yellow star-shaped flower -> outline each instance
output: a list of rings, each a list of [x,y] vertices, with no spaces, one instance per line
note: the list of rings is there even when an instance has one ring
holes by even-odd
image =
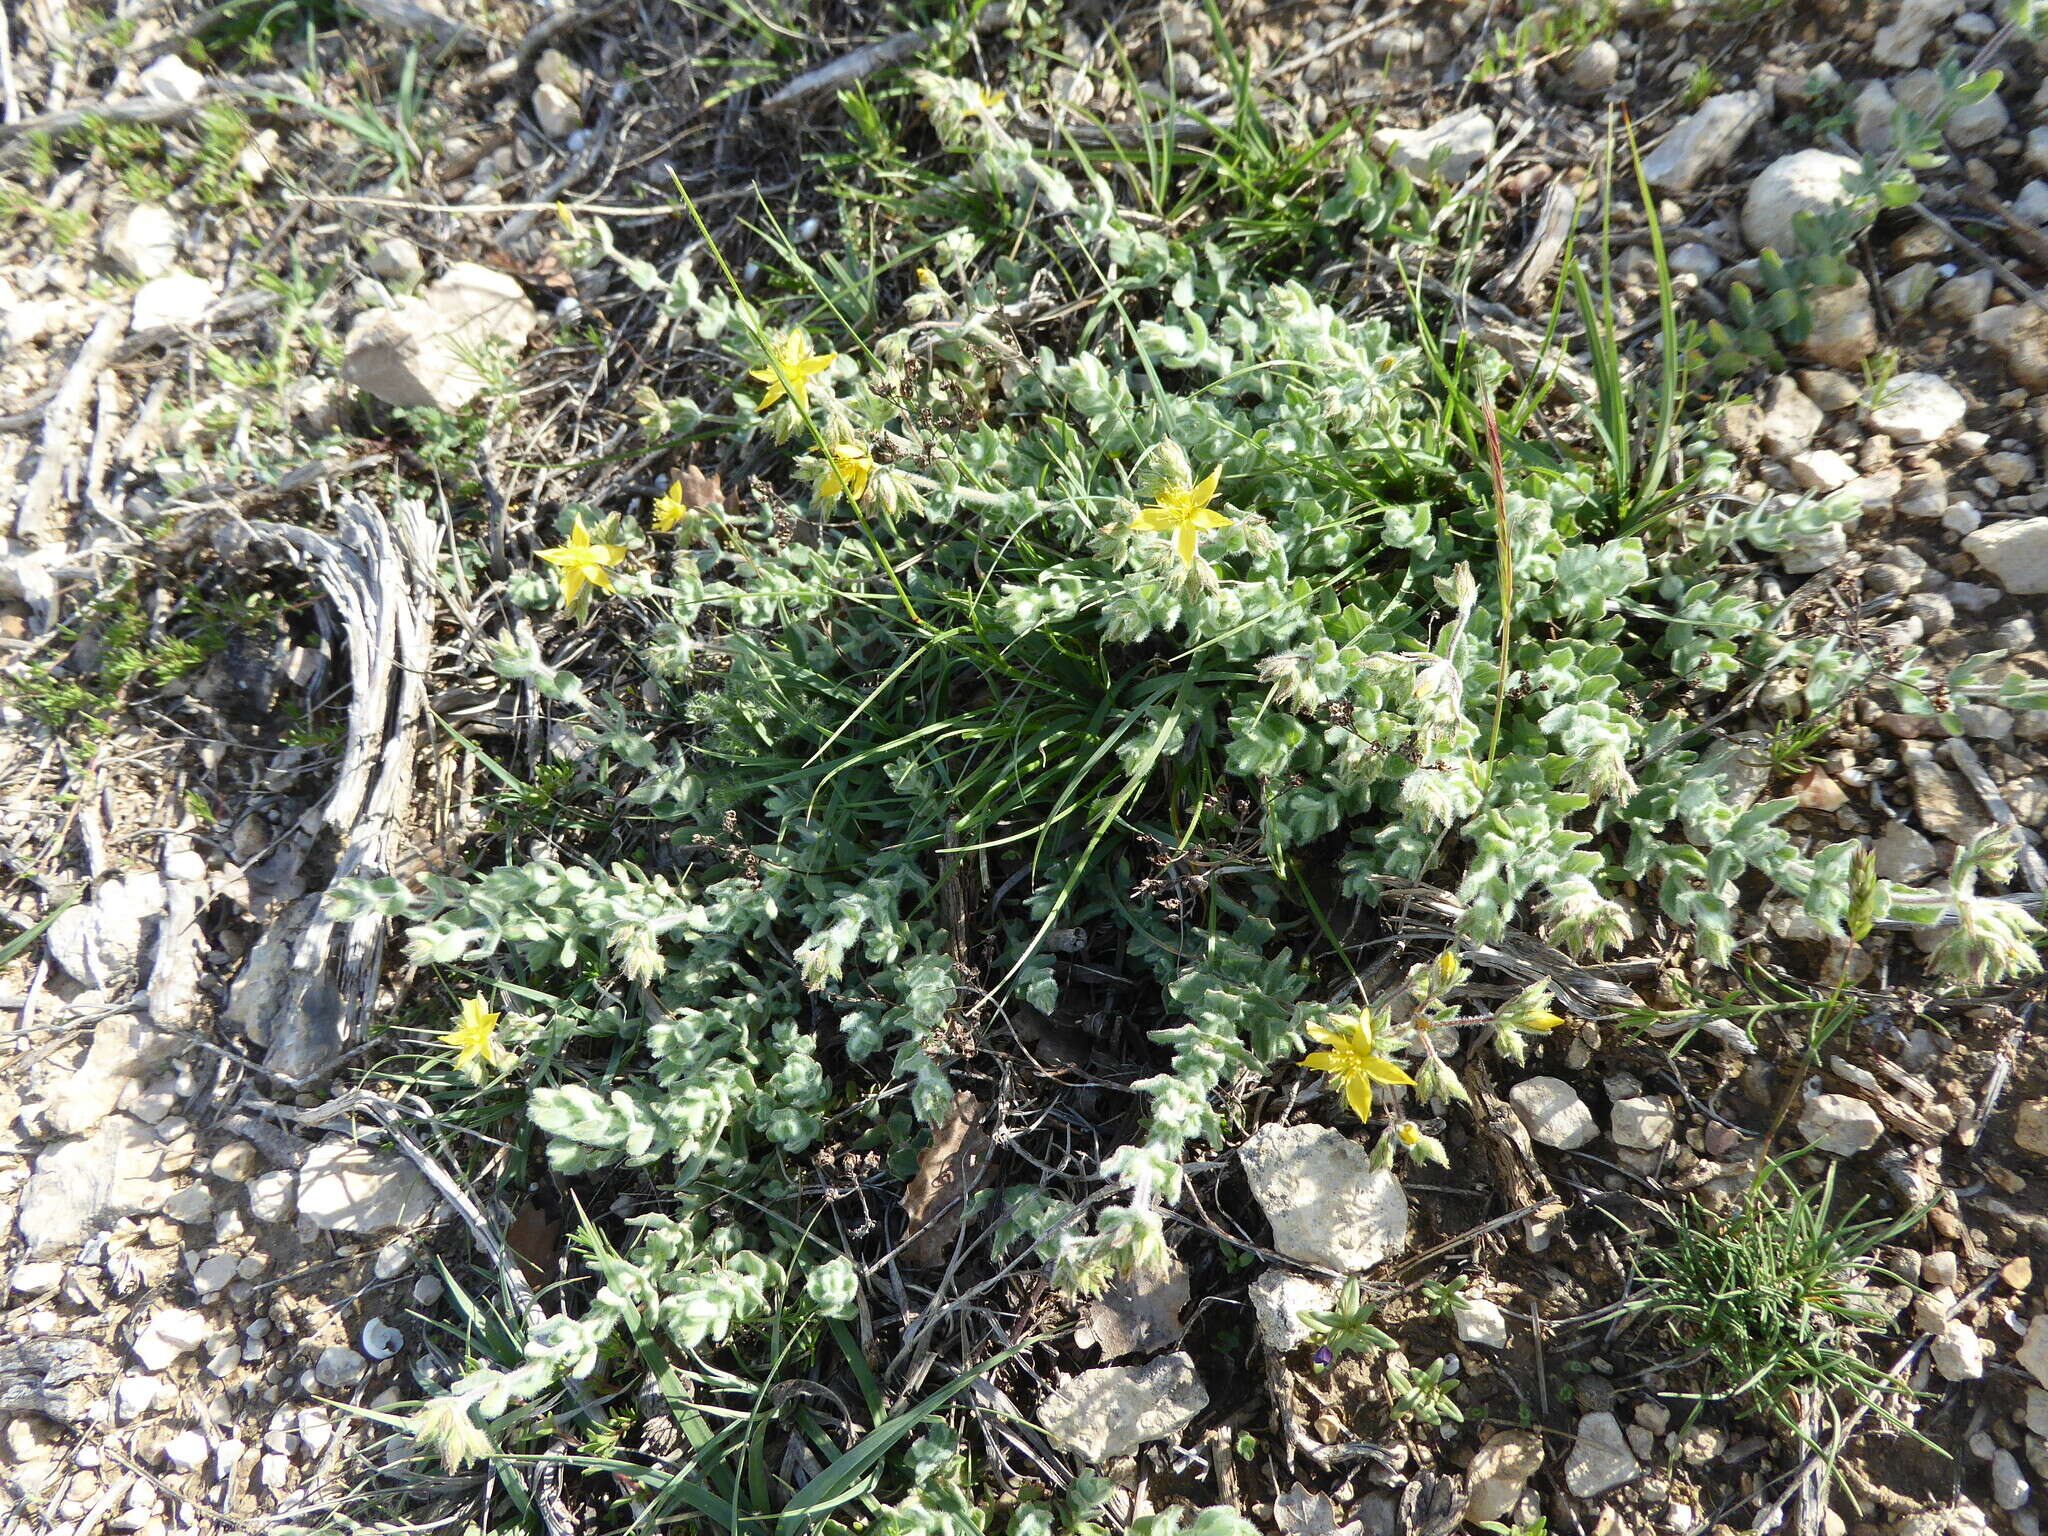
[[[627,551],[622,545],[594,542],[579,515],[575,518],[568,541],[564,545],[538,551],[539,557],[561,571],[562,603],[565,608],[574,608],[588,587],[611,593],[615,590],[609,568],[616,566],[626,558]]]
[[[666,493],[655,501],[652,510],[653,525],[656,531],[662,533],[672,532],[683,521],[689,510],[682,498],[682,485],[679,480],[671,483]]]
[[[455,1029],[438,1037],[438,1041],[454,1049],[456,1053],[453,1065],[458,1071],[474,1076],[479,1075],[479,1064],[500,1068],[510,1065],[513,1058],[496,1039],[495,1028],[502,1014],[487,1010],[481,995],[463,1001],[459,1023]]]
[[[808,380],[833,366],[837,353],[814,353],[808,335],[800,326],[783,333],[768,345],[771,366],[750,370],[749,376],[768,385],[757,405],[757,410],[765,412],[787,394],[802,412],[808,412]]]
[[[1385,1039],[1383,1030],[1370,1013],[1331,1015],[1330,1026],[1308,1025],[1307,1034],[1326,1049],[1308,1054],[1302,1065],[1330,1074],[1344,1093],[1347,1101],[1363,1121],[1371,1118],[1373,1085],[1414,1086],[1414,1080],[1386,1054],[1394,1045]]]
[[[1220,479],[1219,469],[1214,469],[1198,483],[1188,488],[1163,488],[1157,492],[1157,500],[1140,511],[1131,525],[1134,531],[1172,533],[1175,549],[1185,563],[1193,564],[1200,532],[1229,527],[1233,521],[1210,507]]]
[[[826,468],[819,485],[819,495],[828,501],[843,495],[857,503],[863,498],[876,465],[868,450],[858,443],[841,442],[826,447]]]

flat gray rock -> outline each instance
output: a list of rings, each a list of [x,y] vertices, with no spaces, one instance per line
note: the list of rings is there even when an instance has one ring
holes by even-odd
[[[1409,1214],[1406,1196],[1393,1173],[1372,1168],[1367,1149],[1331,1129],[1309,1125],[1268,1125],[1238,1149],[1253,1194],[1271,1223],[1275,1249],[1288,1257],[1350,1274],[1360,1274],[1402,1251],[1408,1242]]]
[[[1064,1378],[1040,1406],[1040,1422],[1049,1434],[1088,1461],[1098,1464],[1127,1456],[1144,1444],[1178,1435],[1208,1404],[1209,1398],[1187,1353],[1171,1353],[1143,1365],[1104,1367]]]
[[[322,1229],[370,1235],[414,1224],[432,1213],[438,1201],[434,1192],[411,1162],[399,1156],[374,1154],[349,1142],[327,1141],[313,1148],[300,1172],[297,1193],[297,1212]]]
[[[155,1209],[171,1194],[176,1180],[164,1167],[169,1150],[149,1127],[122,1113],[104,1119],[89,1136],[47,1149],[37,1159],[21,1201],[17,1222],[29,1255],[35,1257],[68,1252],[96,1230],[123,1216]]]
[[[1570,1493],[1576,1498],[1593,1498],[1623,1486],[1639,1477],[1642,1470],[1615,1415],[1607,1411],[1583,1415],[1579,1422],[1577,1438],[1565,1466],[1565,1482]]]

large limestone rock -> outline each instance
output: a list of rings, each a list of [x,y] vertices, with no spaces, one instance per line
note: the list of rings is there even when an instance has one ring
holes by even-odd
[[[1546,1455],[1541,1437],[1531,1431],[1513,1430],[1493,1435],[1474,1457],[1467,1474],[1468,1492],[1464,1519],[1471,1524],[1502,1521],[1513,1511],[1530,1479],[1542,1466]]]
[[[1385,128],[1373,134],[1372,147],[1387,158],[1390,163],[1422,182],[1436,177],[1453,184],[1464,180],[1493,150],[1497,136],[1494,121],[1483,111],[1474,107],[1418,129]]]
[[[76,1248],[90,1233],[123,1216],[157,1208],[172,1191],[174,1154],[190,1158],[189,1132],[182,1147],[160,1141],[152,1129],[123,1113],[105,1119],[90,1136],[48,1148],[38,1157],[22,1198],[16,1221],[30,1257],[64,1253]]]
[[[1771,249],[1788,258],[1798,250],[1793,229],[1794,216],[1801,212],[1817,213],[1852,200],[1844,184],[1846,178],[1860,169],[1860,163],[1850,157],[1818,149],[1805,149],[1779,158],[1758,175],[1746,195],[1741,220],[1743,235],[1753,250]]]
[[[1178,1435],[1208,1404],[1209,1398],[1189,1355],[1176,1352],[1137,1366],[1102,1367],[1064,1378],[1041,1405],[1039,1419],[1049,1434],[1085,1459],[1098,1464],[1131,1455],[1140,1445]]]
[[[1702,177],[1724,165],[1766,112],[1764,99],[1757,92],[1741,91],[1714,96],[1675,126],[1643,161],[1644,174],[1653,187],[1679,196],[1689,192]]]
[[[377,1155],[343,1140],[330,1140],[314,1148],[301,1168],[297,1194],[298,1213],[323,1229],[370,1235],[410,1225],[428,1216],[436,1206],[436,1194],[412,1163],[401,1157]]]
[[[2048,390],[2048,316],[2029,303],[1994,306],[1983,311],[1970,322],[1971,333],[1978,339],[1986,342],[2000,355],[2014,384],[2031,391]]]
[[[1368,1150],[1333,1130],[1311,1125],[1266,1125],[1238,1150],[1253,1194],[1271,1222],[1276,1250],[1289,1257],[1347,1273],[1362,1273],[1402,1251],[1408,1240],[1409,1207],[1400,1183],[1391,1172],[1372,1168]]]
[[[104,256],[127,275],[145,281],[164,275],[171,269],[177,257],[180,240],[179,223],[166,208],[156,204],[139,204],[124,210],[105,225],[100,246]]]
[[[2000,586],[2011,595],[2036,595],[2048,592],[2048,517],[2033,517],[1993,522],[1969,534],[1963,541],[1965,550],[1996,578]]]
[[[419,293],[390,308],[369,311],[357,319],[348,333],[343,374],[346,381],[392,406],[456,411],[474,399],[488,382],[488,352],[500,348],[507,361],[519,354],[540,316],[513,277],[472,263],[457,263]]]

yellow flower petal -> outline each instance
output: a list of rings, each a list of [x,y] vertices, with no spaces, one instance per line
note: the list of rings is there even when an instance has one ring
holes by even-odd
[[[1370,1083],[1353,1077],[1345,1083],[1345,1096],[1349,1105],[1362,1121],[1369,1121],[1374,1111],[1373,1096]]]

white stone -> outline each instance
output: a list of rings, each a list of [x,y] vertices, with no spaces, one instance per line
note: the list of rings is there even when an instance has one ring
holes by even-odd
[[[2023,1342],[2014,1355],[2016,1362],[2030,1373],[2040,1386],[2048,1388],[2048,1315],[2037,1315],[2030,1320]]]
[[[1618,1147],[1647,1152],[1660,1150],[1670,1142],[1675,1132],[1675,1120],[1666,1101],[1658,1097],[1632,1097],[1613,1103],[1610,1134]]]
[[[542,82],[535,91],[532,100],[535,116],[542,130],[549,138],[559,140],[582,126],[583,120],[580,105],[575,96],[550,82]]]
[[[251,1143],[235,1140],[220,1147],[209,1160],[207,1169],[210,1176],[235,1184],[245,1183],[255,1174],[260,1165],[260,1153]]]
[[[2048,1436],[2048,1391],[2038,1387],[2029,1386],[2026,1391],[2023,1419],[2029,1433],[2038,1436]]]
[[[1939,280],[1939,272],[1931,263],[1919,262],[1899,270],[1886,279],[1882,287],[1886,300],[1899,315],[1908,316],[1916,314],[1922,309]]]
[[[1846,531],[1839,525],[1831,525],[1815,533],[1794,538],[1780,555],[1780,562],[1786,573],[1798,575],[1812,574],[1828,569],[1841,561],[1847,555],[1848,545]]]
[[[1720,256],[1709,246],[1699,242],[1688,242],[1678,246],[1669,253],[1668,264],[1673,275],[1689,275],[1701,282],[1706,282],[1717,274],[1723,266]]]
[[[313,1374],[319,1385],[330,1390],[343,1390],[361,1381],[367,1370],[368,1363],[363,1356],[353,1349],[343,1346],[331,1346],[322,1350],[316,1360]]]
[[[1758,439],[1765,451],[1776,457],[1785,458],[1806,450],[1825,421],[1824,413],[1788,374],[1773,379],[1766,388]]]
[[[1567,71],[1567,81],[1574,91],[1587,95],[1596,95],[1609,89],[1619,76],[1620,53],[1613,43],[1604,38],[1595,38],[1579,49],[1573,57]]]
[[[161,876],[151,871],[134,871],[103,881],[88,901],[70,907],[55,918],[45,935],[49,958],[81,986],[119,993],[136,983],[150,927],[164,910],[168,896]],[[112,1040],[114,1060],[90,1057],[79,1076],[96,1079],[107,1076],[124,1079],[141,1076],[143,1069],[165,1058],[167,1046],[138,1067],[133,1059],[142,1048],[130,1032],[120,1032]],[[116,1100],[124,1083],[116,1083],[111,1094],[101,1091],[90,1096],[98,1107],[83,1120],[75,1117],[54,1122],[66,1134],[87,1130]],[[59,1104],[77,1096],[77,1084],[66,1084],[66,1092],[52,1097]],[[98,1050],[100,1030],[96,1028],[94,1045]]]
[[[1969,148],[1988,143],[2005,133],[2011,122],[2010,113],[1997,93],[1993,92],[1982,100],[1956,107],[1942,129],[1951,144],[1958,148]]]
[[[1903,820],[1889,823],[1875,845],[1873,852],[1876,872],[1880,877],[1902,883],[1911,883],[1924,877],[1940,864],[1938,852],[1928,839]]]
[[[1839,369],[1855,369],[1877,349],[1876,321],[1867,279],[1858,271],[1849,283],[1836,287],[1810,289],[1805,297],[1812,327],[1798,349],[1803,356]]]
[[[1567,1151],[1585,1145],[1598,1137],[1598,1127],[1589,1108],[1570,1085],[1554,1077],[1538,1075],[1516,1084],[1509,1090],[1508,1100],[1534,1140]]]
[[[2034,179],[2026,183],[2012,202],[2012,212],[2027,224],[2038,227],[2048,223],[2048,181]]]
[[[1630,1483],[1641,1474],[1641,1468],[1616,1417],[1610,1411],[1584,1414],[1579,1421],[1576,1440],[1565,1466],[1566,1487],[1575,1498],[1593,1498]]]
[[[206,94],[208,88],[206,78],[174,54],[166,54],[158,58],[138,74],[137,83],[141,95],[146,99],[172,104],[191,104]]]
[[[1741,219],[1743,235],[1753,250],[1772,249],[1789,258],[1799,249],[1793,235],[1793,216],[1801,211],[1817,213],[1854,200],[1844,184],[1846,177],[1860,170],[1860,161],[1821,149],[1806,149],[1780,157],[1755,178],[1745,198]]]
[[[1333,1130],[1313,1125],[1266,1125],[1238,1150],[1252,1192],[1271,1223],[1275,1249],[1288,1257],[1347,1273],[1362,1273],[1404,1250],[1408,1240],[1409,1210],[1400,1182],[1390,1171],[1372,1168],[1369,1151]]]
[[[424,264],[417,246],[411,241],[402,237],[387,237],[377,242],[367,261],[367,267],[373,275],[397,288],[409,289],[417,285],[424,277]]]
[[[1449,183],[1462,182],[1494,150],[1496,137],[1495,123],[1482,109],[1471,108],[1419,129],[1383,128],[1372,135],[1372,147],[1393,165],[1424,183],[1436,176]]]
[[[213,287],[204,279],[187,273],[171,273],[145,283],[134,295],[130,325],[131,331],[139,333],[170,327],[189,329],[198,326],[213,303]]]
[[[2031,1486],[2021,1469],[2018,1461],[2009,1450],[2001,1448],[1993,1452],[1991,1473],[1994,1500],[2000,1509],[2017,1512],[2027,1504],[2031,1496]]]
[[[132,277],[146,281],[167,274],[177,257],[181,231],[175,218],[163,206],[145,203],[128,207],[108,222],[102,233],[101,250],[108,260]]]
[[[2013,382],[2031,391],[2048,389],[2048,317],[2030,303],[1998,305],[1985,310],[1970,322],[1971,334],[1998,351]]]
[[[54,1290],[63,1281],[64,1267],[62,1262],[53,1260],[24,1262],[15,1266],[10,1278],[10,1287],[16,1294],[33,1295]]]
[[[1284,1354],[1309,1342],[1315,1332],[1302,1318],[1301,1313],[1330,1311],[1336,1304],[1339,1287],[1334,1283],[1271,1267],[1251,1283],[1249,1290],[1262,1341],[1273,1351]]]
[[[1867,81],[1852,103],[1850,111],[1853,141],[1864,154],[1882,155],[1890,148],[1892,141],[1892,122],[1897,103],[1891,91],[1881,80]]]
[[[1541,1437],[1531,1431],[1513,1430],[1493,1435],[1474,1456],[1468,1470],[1465,1521],[1474,1525],[1505,1520],[1514,1510],[1531,1478],[1542,1466],[1546,1455]]]
[[[30,1257],[43,1257],[75,1249],[91,1231],[119,1217],[154,1208],[171,1192],[171,1177],[164,1169],[167,1147],[152,1130],[122,1113],[107,1117],[88,1137],[49,1148],[39,1155],[20,1202],[17,1223]]]
[[[1838,1155],[1852,1155],[1870,1149],[1883,1134],[1883,1124],[1876,1111],[1862,1100],[1847,1095],[1822,1093],[1808,1100],[1797,1123],[1801,1135],[1818,1150]]]
[[[418,1222],[433,1211],[437,1201],[432,1189],[411,1162],[401,1157],[375,1155],[344,1140],[329,1140],[315,1147],[307,1156],[299,1175],[296,1201],[299,1214],[322,1229],[371,1235]]]
[[[203,1258],[193,1271],[193,1282],[196,1290],[203,1296],[210,1296],[224,1289],[238,1277],[239,1262],[234,1255],[227,1253],[216,1253]]]
[[[1963,540],[1964,549],[1994,576],[2003,591],[2014,596],[2048,593],[2048,516],[1996,521],[1982,526]]]
[[[210,1189],[204,1183],[195,1183],[170,1195],[163,1203],[162,1214],[184,1225],[195,1225],[210,1221],[214,1213],[214,1200]]]
[[[1917,65],[1926,46],[1955,14],[1963,9],[1962,0],[1901,0],[1892,23],[1879,29],[1872,47],[1872,57],[1878,64],[1894,68],[1909,69]]]
[[[1457,1337],[1463,1342],[1498,1350],[1505,1349],[1508,1344],[1508,1320],[1501,1308],[1489,1298],[1469,1295],[1454,1311]]]
[[[122,1423],[130,1422],[147,1412],[155,1403],[159,1390],[159,1384],[153,1375],[133,1374],[120,1377],[115,1384],[112,1396],[116,1421]]]
[[[131,1352],[147,1371],[154,1373],[168,1369],[175,1361],[203,1344],[211,1334],[211,1328],[203,1314],[185,1309],[165,1308],[154,1313],[130,1345]]]
[[[458,410],[475,398],[488,381],[476,354],[494,347],[503,348],[509,365],[538,323],[539,315],[514,277],[470,263],[458,263],[416,295],[391,308],[366,311],[350,328],[345,345],[344,379],[390,405]]]
[[[247,1191],[251,1217],[260,1222],[273,1223],[290,1221],[295,1211],[295,1175],[288,1170],[275,1170],[258,1175],[249,1181]]]
[[[2013,1140],[2020,1149],[2038,1156],[2048,1156],[2048,1099],[2036,1099],[2021,1103],[2016,1111]]]
[[[324,1454],[334,1432],[327,1413],[323,1407],[315,1405],[300,1409],[296,1419],[296,1430],[308,1455],[316,1458]]]
[[[1857,470],[1840,453],[1832,449],[1813,449],[1793,456],[1787,463],[1796,483],[1804,489],[1824,493],[1839,490],[1857,478]]]
[[[1945,380],[1929,373],[1911,372],[1895,376],[1885,384],[1880,401],[1864,410],[1864,421],[1874,431],[1890,437],[1897,446],[1914,446],[1938,442],[1962,423],[1968,406],[1964,396]]]
[[[195,1430],[187,1430],[168,1441],[162,1448],[161,1454],[165,1463],[174,1469],[185,1472],[195,1471],[206,1463],[212,1453],[212,1447],[204,1435]]]
[[[1951,1318],[1943,1323],[1930,1348],[1930,1355],[1935,1368],[1944,1379],[1954,1382],[1982,1379],[1985,1366],[1985,1354],[1982,1340],[1973,1329],[1959,1318]]]
[[[1690,191],[1701,177],[1725,164],[1753,127],[1767,115],[1764,97],[1750,90],[1713,96],[1673,128],[1642,162],[1643,172],[1653,188],[1680,196]]]
[[[1040,1420],[1047,1433],[1091,1463],[1101,1464],[1133,1453],[1140,1445],[1176,1436],[1208,1405],[1209,1399],[1189,1355],[1175,1352],[1141,1365],[1104,1367],[1065,1377],[1040,1405]]]

